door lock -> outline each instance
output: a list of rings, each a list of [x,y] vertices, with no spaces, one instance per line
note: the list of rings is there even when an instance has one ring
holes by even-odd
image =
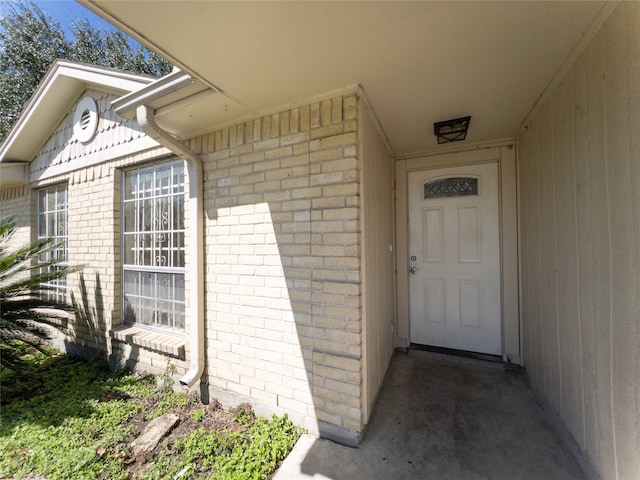
[[[409,270],[411,274],[416,274],[418,270],[417,271],[417,267],[413,266]]]

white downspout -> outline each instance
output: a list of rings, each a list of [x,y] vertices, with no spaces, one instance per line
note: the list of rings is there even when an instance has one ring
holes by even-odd
[[[204,221],[203,194],[203,166],[200,157],[183,143],[157,125],[154,118],[154,110],[144,105],[139,105],[136,110],[137,121],[144,133],[185,160],[187,164],[189,183],[189,195],[187,207],[188,218],[193,222],[189,229],[189,253],[188,251],[190,281],[189,298],[191,307],[190,330],[190,367],[188,371],[179,381],[183,388],[190,388],[200,379],[204,371],[205,362],[204,335]]]

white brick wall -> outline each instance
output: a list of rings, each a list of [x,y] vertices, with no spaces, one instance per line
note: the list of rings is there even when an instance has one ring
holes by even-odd
[[[192,149],[201,145],[205,166],[207,281],[207,380],[216,393],[222,389],[246,396],[272,410],[283,410],[312,431],[353,438],[361,429],[361,354],[359,161],[357,157],[356,97],[352,95],[332,99],[262,118],[216,132],[192,144]]]
[[[15,216],[16,220],[16,230],[11,240],[10,246],[23,246],[31,241],[32,230],[35,226],[35,217],[32,213],[32,197],[30,189],[26,186],[19,186],[0,190],[0,218]]]
[[[77,308],[75,319],[69,323],[70,331],[68,336],[58,336],[56,343],[66,348],[70,353],[107,359],[113,366],[121,366],[153,372],[164,372],[169,362],[176,367],[176,377],[187,371],[187,363],[184,359],[168,356],[160,351],[133,344],[128,345],[113,338],[112,330],[121,325],[121,216],[121,170],[129,166],[165,156],[167,152],[163,148],[91,167],[47,179],[46,184],[65,182],[68,186],[68,252],[70,265],[82,265],[82,270],[68,277],[69,299]],[[46,183],[32,184],[33,189],[39,188]],[[2,201],[3,212],[8,202]]]
[[[204,379],[213,395],[230,403],[249,400],[259,411],[285,413],[311,431],[354,444],[362,428],[362,385],[360,223],[360,161],[358,157],[357,96],[346,95],[261,118],[190,140],[190,145],[204,160],[205,173],[206,257],[206,368]],[[112,338],[111,331],[121,323],[120,168],[167,155],[165,149],[156,149],[48,178],[46,183],[68,181],[69,205],[69,255],[71,263],[84,265],[82,272],[69,278],[69,286],[80,312],[67,343],[108,358],[115,364],[160,371],[167,367],[166,356],[138,345],[127,345]],[[186,338],[186,360],[170,359],[181,375],[186,370],[191,350]],[[18,210],[29,198],[17,198],[14,202],[3,200],[1,208]],[[187,258],[186,282],[190,281]],[[187,323],[190,306],[187,298]]]

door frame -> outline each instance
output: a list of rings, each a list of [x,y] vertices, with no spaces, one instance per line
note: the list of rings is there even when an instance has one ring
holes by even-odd
[[[397,339],[397,346],[401,348],[410,348],[409,293],[409,241],[408,176],[409,172],[493,162],[498,163],[498,179],[500,270],[502,324],[501,328],[503,360],[517,365],[521,364],[519,303],[519,281],[518,270],[516,160],[515,143],[509,141],[503,145],[444,153],[423,154],[396,159],[396,229],[397,295],[397,316],[398,320]]]

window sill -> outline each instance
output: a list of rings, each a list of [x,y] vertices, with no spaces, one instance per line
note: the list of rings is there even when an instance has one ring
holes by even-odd
[[[185,359],[185,343],[184,339],[161,333],[129,325],[125,325],[117,328],[111,332],[111,336],[116,340],[125,343],[156,351],[176,358]]]
[[[40,314],[45,316],[47,321],[49,325],[63,330],[68,327],[69,320],[73,318],[73,314],[69,312],[60,309],[48,308],[37,308],[33,309]]]

